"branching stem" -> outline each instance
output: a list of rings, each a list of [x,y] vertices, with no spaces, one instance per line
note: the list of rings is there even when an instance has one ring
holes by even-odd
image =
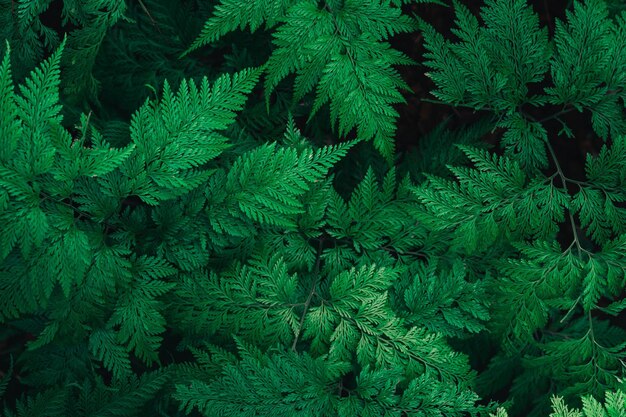
[[[319,274],[321,263],[321,259],[323,239],[320,239],[318,245],[317,253],[316,257],[316,261],[313,273],[313,284],[310,290],[307,298],[305,302],[303,312],[299,324],[298,331],[297,331],[291,348],[296,353],[296,347],[303,328],[305,318],[309,307],[313,297],[316,293],[316,288],[319,282]]]
[[[567,191],[567,184],[568,180],[563,171],[557,158],[554,149],[547,139],[545,142],[553,160],[559,177],[560,177],[563,186]],[[579,256],[583,250],[580,244],[580,241],[576,227],[575,221],[573,215],[569,209],[568,214],[574,238],[574,243],[576,244]]]

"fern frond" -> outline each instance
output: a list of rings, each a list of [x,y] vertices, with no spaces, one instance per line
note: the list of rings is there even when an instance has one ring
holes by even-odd
[[[311,115],[315,114],[321,106],[330,101],[331,121],[338,124],[338,133],[343,136],[356,127],[358,138],[365,140],[374,140],[374,145],[388,160],[393,154],[394,121],[399,115],[391,105],[405,101],[397,89],[407,87],[392,66],[411,63],[404,55],[392,49],[383,41],[393,34],[410,30],[412,25],[409,19],[401,15],[399,9],[375,0],[357,2],[350,0],[337,9],[327,6],[321,10],[309,2],[296,3],[287,13],[284,24],[277,29],[274,35],[274,43],[277,47],[267,64],[266,98],[271,93],[281,80],[291,73],[296,72],[294,99],[299,100],[316,86],[316,97]]]
[[[60,123],[61,119],[60,114],[61,107],[59,103],[59,99],[58,90],[60,82],[60,64],[61,56],[65,42],[63,42],[56,52],[39,67],[34,70],[31,75],[20,88],[21,96],[15,96],[16,103],[18,108],[18,115],[23,121],[25,132],[35,140],[42,140],[36,136],[46,132],[48,123],[53,122]]]
[[[207,44],[214,42],[226,34],[237,29],[243,29],[249,26],[252,32],[256,31],[264,22],[270,28],[283,17],[288,8],[296,2],[296,0],[253,0],[249,1],[233,0],[221,0],[219,4],[214,9],[213,14],[205,24],[200,34],[185,53],[188,53]]]
[[[532,333],[545,324],[551,311],[556,306],[554,302],[562,297],[575,300],[576,288],[573,284],[580,282],[585,264],[581,259],[570,250],[563,252],[557,242],[536,241],[531,244],[518,244],[517,246],[521,253],[520,259],[512,258],[508,259],[499,266],[500,273],[502,277],[495,285],[494,291],[501,303],[496,306],[497,316],[501,318],[495,326],[500,326],[503,336],[515,342],[520,340],[524,341],[532,337]]]
[[[123,18],[126,10],[126,2],[122,0],[89,0],[84,2],[64,1],[64,19],[81,26],[69,33],[67,49],[64,55],[64,62],[66,70],[66,75],[63,89],[64,93],[74,98],[74,100],[86,99],[97,102],[100,88],[100,81],[93,76],[93,71],[99,51],[109,28],[115,25],[117,21]]]
[[[191,50],[215,40],[224,34],[238,27],[243,28],[249,24],[253,32],[264,21],[270,27],[279,22],[283,23],[275,30],[273,43],[276,47],[267,63],[267,77],[265,85],[266,102],[281,81],[290,74],[295,73],[294,101],[299,101],[316,87],[316,96],[311,117],[330,100],[331,119],[334,124],[338,122],[338,133],[343,136],[356,127],[358,139],[373,140],[376,147],[390,162],[394,153],[395,121],[399,115],[392,105],[405,102],[398,89],[409,89],[392,66],[413,63],[407,57],[392,48],[384,41],[394,34],[415,29],[412,20],[402,14],[399,7],[387,1],[375,0],[350,0],[340,3],[328,2],[320,6],[316,2],[287,0],[258,1],[227,0],[217,6],[214,15],[208,20],[202,33],[192,45]]]
[[[405,224],[399,220],[409,215],[410,208],[415,202],[410,194],[403,194],[403,190],[397,186],[396,173],[393,169],[388,172],[384,179],[384,185],[378,182],[371,167],[362,181],[354,190],[347,204],[334,190],[331,194],[328,210],[328,233],[338,239],[350,239],[350,243],[357,252],[378,250],[382,247],[395,249],[400,252],[406,250],[408,244],[406,235],[417,233],[414,229],[407,228]]]
[[[615,45],[626,39],[626,26],[623,19],[617,21],[617,25],[610,20],[606,2],[597,0],[575,1],[573,11],[566,11],[567,22],[557,21],[555,31],[556,52],[552,64],[552,75],[554,86],[546,89],[552,103],[572,106],[581,112],[586,107],[592,111],[592,127],[597,134],[606,139],[609,133],[614,136],[626,134],[626,120],[618,102],[618,97],[624,98],[622,91],[626,85],[626,80],[622,75],[618,75],[626,65],[626,60],[620,50],[615,49]]]
[[[238,343],[242,359],[236,364],[226,366],[222,376],[209,383],[194,381],[187,385],[178,384],[174,395],[181,403],[181,408],[189,414],[195,407],[205,416],[227,417],[233,415],[248,415],[313,417],[332,414],[334,393],[330,389],[340,376],[346,369],[346,364],[333,362],[320,358],[314,358],[306,353],[300,354],[293,352],[278,351],[272,354],[248,353],[243,343]]]
[[[18,146],[18,141],[21,136],[20,131],[22,127],[18,120],[18,110],[14,90],[10,60],[11,54],[11,49],[7,42],[7,49],[0,66],[0,163],[6,163]]]
[[[120,328],[117,332],[119,342],[127,345],[129,350],[133,350],[137,356],[147,364],[158,362],[158,352],[162,339],[161,335],[165,330],[166,321],[162,314],[163,304],[158,298],[173,288],[174,284],[150,277],[162,277],[171,275],[173,271],[169,270],[165,262],[155,259],[144,258],[133,260],[137,277],[130,288],[125,289],[120,296],[116,304],[115,309],[108,322],[109,328]]]
[[[468,282],[466,277],[467,272],[460,262],[455,262],[450,271],[440,270],[434,261],[428,264],[418,264],[411,272],[412,279],[408,287],[399,293],[406,307],[406,313],[403,307],[401,315],[409,325],[423,325],[430,330],[447,336],[464,337],[466,331],[470,333],[477,333],[486,328],[484,324],[490,317],[487,304],[480,301],[487,298],[483,282]]]
[[[123,417],[133,415],[140,415],[145,411],[145,406],[160,396],[164,394],[164,389],[172,377],[172,368],[165,368],[159,370],[146,372],[139,378],[132,376],[126,380],[115,382],[109,385],[105,384],[100,377],[95,378],[95,382],[87,381],[80,384],[78,402],[74,407],[74,412],[81,410],[86,414],[99,417]],[[94,401],[95,397],[99,401]]]
[[[626,179],[626,139],[623,135],[614,138],[613,143],[610,150],[605,144],[597,157],[587,156],[586,164],[587,182],[579,184],[579,190],[572,200],[572,208],[577,212],[581,222],[581,226],[585,227],[593,240],[603,245],[613,237],[618,236],[626,232],[626,209],[620,205],[626,201],[626,194],[623,190]]]
[[[356,352],[356,359],[361,366],[391,367],[400,364],[408,375],[415,375],[424,372],[433,373],[445,380],[465,380],[469,375],[469,370],[462,356],[454,353],[447,347],[441,336],[416,327],[405,328],[401,319],[397,317],[391,309],[388,300],[388,289],[397,278],[397,271],[371,265],[343,272],[333,277],[322,304],[309,309],[304,321],[303,339],[311,341],[312,349],[317,350],[327,346],[330,358],[337,360],[350,360]],[[436,351],[432,349],[433,344],[437,346]]]
[[[236,264],[220,275],[213,273],[202,279],[192,276],[186,277],[176,291],[181,300],[180,315],[193,332],[199,334],[212,334],[219,332],[226,334],[236,334],[245,340],[253,341],[260,346],[269,346],[279,343],[287,344],[291,341],[296,330],[299,319],[295,310],[304,304],[298,299],[299,289],[299,277],[295,274],[289,274],[283,260],[278,257],[262,258],[256,255],[247,266]]]
[[[40,393],[17,401],[15,406],[16,414],[6,408],[4,415],[7,417],[61,417],[66,415],[66,408],[64,403],[67,401],[68,393],[67,388],[61,389],[50,389]]]
[[[545,128],[540,123],[530,121],[517,112],[503,119],[498,125],[507,129],[502,138],[502,144],[505,149],[505,156],[519,163],[520,167],[526,172],[530,174],[534,174],[538,171],[548,167],[548,157],[547,152],[548,134]]]
[[[521,233],[520,237],[528,234],[539,238],[550,236],[557,231],[558,224],[564,220],[564,208],[569,206],[570,197],[563,189],[554,187],[542,174],[529,180],[524,172],[517,163],[505,157],[498,157],[485,151],[460,147],[475,164],[477,169],[459,168],[449,168],[458,179],[458,183],[427,175],[429,181],[414,190],[424,205],[425,211],[417,216],[435,230],[458,230],[455,234],[457,245],[469,251],[479,248],[483,248],[495,241],[500,233],[510,236],[511,232]]]
[[[493,1],[489,0],[481,10],[481,16],[487,27],[481,27],[476,17],[472,15],[468,9],[458,1],[454,2],[457,27],[451,30],[460,40],[455,43],[446,40],[429,25],[420,20],[420,25],[424,33],[426,44],[426,65],[435,70],[427,74],[436,84],[438,88],[433,94],[443,100],[453,104],[465,104],[477,109],[486,107],[499,112],[512,112],[519,105],[529,102],[537,102],[537,98],[527,96],[529,84],[541,81],[548,69],[547,62],[551,55],[546,29],[539,28],[539,20],[524,0]]]
[[[548,29],[539,27],[539,18],[528,5],[526,0],[507,0],[503,1],[487,0],[481,11],[481,16],[486,25],[484,35],[488,46],[487,50],[495,71],[507,77],[507,91],[504,99],[514,106],[527,100],[528,84],[542,81],[549,67],[551,52],[548,41]]]
[[[226,178],[225,190],[229,203],[235,204],[249,218],[262,224],[279,225],[290,228],[295,226],[295,215],[303,213],[303,206],[299,198],[309,190],[311,184],[322,180],[333,165],[354,145],[353,141],[339,145],[329,146],[315,150],[307,149],[299,153],[294,148],[278,148],[275,143],[266,144],[243,155],[234,162]],[[258,170],[262,166],[264,170]]]
[[[112,372],[114,378],[118,380],[131,374],[131,362],[127,350],[119,343],[117,333],[109,329],[97,329],[91,333],[89,340],[89,347],[91,352],[98,360],[102,361],[106,369]]]
[[[236,111],[241,110],[246,100],[246,94],[252,90],[260,74],[260,69],[247,69],[233,75],[223,75],[210,85],[207,78],[203,79],[198,87],[194,81],[183,81],[177,93],[172,92],[168,83],[165,84],[162,99],[155,104],[146,103],[134,114],[131,124],[131,138],[138,150],[131,159],[126,161],[122,167],[122,172],[129,177],[133,188],[138,195],[150,204],[154,201],[170,199],[181,195],[204,183],[213,172],[201,169],[202,165],[220,155],[227,147],[227,138],[218,133],[234,122]],[[133,167],[144,169],[139,175],[133,174]]]

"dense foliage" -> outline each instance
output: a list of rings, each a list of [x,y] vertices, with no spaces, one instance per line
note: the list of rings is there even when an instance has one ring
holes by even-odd
[[[626,113],[626,4],[620,1],[578,0],[563,3],[563,16],[544,22],[527,0],[443,1],[389,0],[0,0],[0,392],[2,416],[204,416],[585,417],[626,417]],[[424,74],[433,90],[427,101],[467,116],[447,119],[427,134],[398,139],[402,108],[412,95],[406,73]],[[403,53],[399,39],[423,42],[424,55]],[[437,25],[422,11],[437,10],[455,17]],[[583,154],[580,170],[569,160]]]

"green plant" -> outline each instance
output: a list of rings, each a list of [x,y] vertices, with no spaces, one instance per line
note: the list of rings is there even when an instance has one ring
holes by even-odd
[[[134,416],[485,416],[618,417],[624,412],[626,224],[626,77],[626,14],[618,14],[620,2],[576,1],[550,34],[524,0],[486,0],[478,17],[456,0],[454,39],[446,39],[412,7],[425,1],[375,0],[170,1],[76,0],[57,1],[0,0],[3,45],[0,69],[0,324],[0,392],[5,416]],[[392,45],[397,34],[424,36],[424,62],[437,104],[481,113],[467,124],[449,119],[408,147],[399,140],[400,112],[410,88],[397,68],[422,61]],[[581,131],[602,144],[585,153],[584,170],[564,165],[564,156],[581,146]],[[447,11],[441,1],[427,7]]]
[[[610,391],[606,393],[606,403],[602,404],[594,398],[590,396],[586,396],[582,398],[582,410],[574,409],[570,409],[561,397],[552,397],[552,412],[549,417],[616,417],[626,415],[626,397],[622,391],[614,392]],[[495,414],[491,414],[492,417],[508,417],[508,413],[500,407]]]
[[[462,148],[476,168],[453,168],[454,182],[432,176],[417,192],[426,210],[420,218],[435,230],[451,235],[455,247],[474,256],[495,246],[501,248],[498,257],[484,257],[485,263],[492,259],[493,280],[490,291],[498,303],[490,328],[504,340],[502,351],[492,359],[493,367],[481,377],[490,391],[499,386],[487,380],[501,373],[500,367],[510,360],[522,368],[512,384],[518,404],[525,398],[538,399],[547,382],[561,394],[600,394],[620,381],[626,337],[622,328],[611,325],[609,315],[618,315],[623,307],[624,272],[625,190],[624,90],[626,57],[621,47],[626,28],[623,14],[612,20],[603,1],[576,2],[566,21],[556,21],[553,49],[544,30],[539,27],[538,17],[521,1],[487,1],[481,12],[485,27],[461,4],[455,4],[458,42],[447,41],[427,24],[422,23],[428,51],[426,65],[433,69],[430,76],[438,87],[434,94],[446,103],[490,111],[497,118],[495,128],[502,128],[503,156]],[[590,112],[593,131],[606,142],[597,155],[586,155],[584,179],[573,179],[565,174],[552,144],[560,133],[574,136],[563,117],[570,112]],[[570,240],[563,249],[556,233],[567,227]],[[556,120],[562,130],[550,130]]]

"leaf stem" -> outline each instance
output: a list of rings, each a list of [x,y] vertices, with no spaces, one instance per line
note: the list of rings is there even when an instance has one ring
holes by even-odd
[[[291,349],[296,353],[296,348],[303,326],[305,318],[313,296],[316,294],[316,288],[318,284],[318,279],[321,263],[321,259],[323,239],[320,239],[318,244],[315,267],[313,273],[313,284],[306,300],[304,304],[304,308],[299,324],[298,330],[296,333]]]
[[[556,167],[559,178],[560,177],[563,187],[567,192],[567,184],[568,180],[563,171],[557,158],[554,149],[547,139],[545,142]],[[581,256],[582,248],[580,244],[580,241],[576,227],[575,221],[572,212],[568,209],[568,215],[573,233],[574,241],[577,247],[578,255]]]

